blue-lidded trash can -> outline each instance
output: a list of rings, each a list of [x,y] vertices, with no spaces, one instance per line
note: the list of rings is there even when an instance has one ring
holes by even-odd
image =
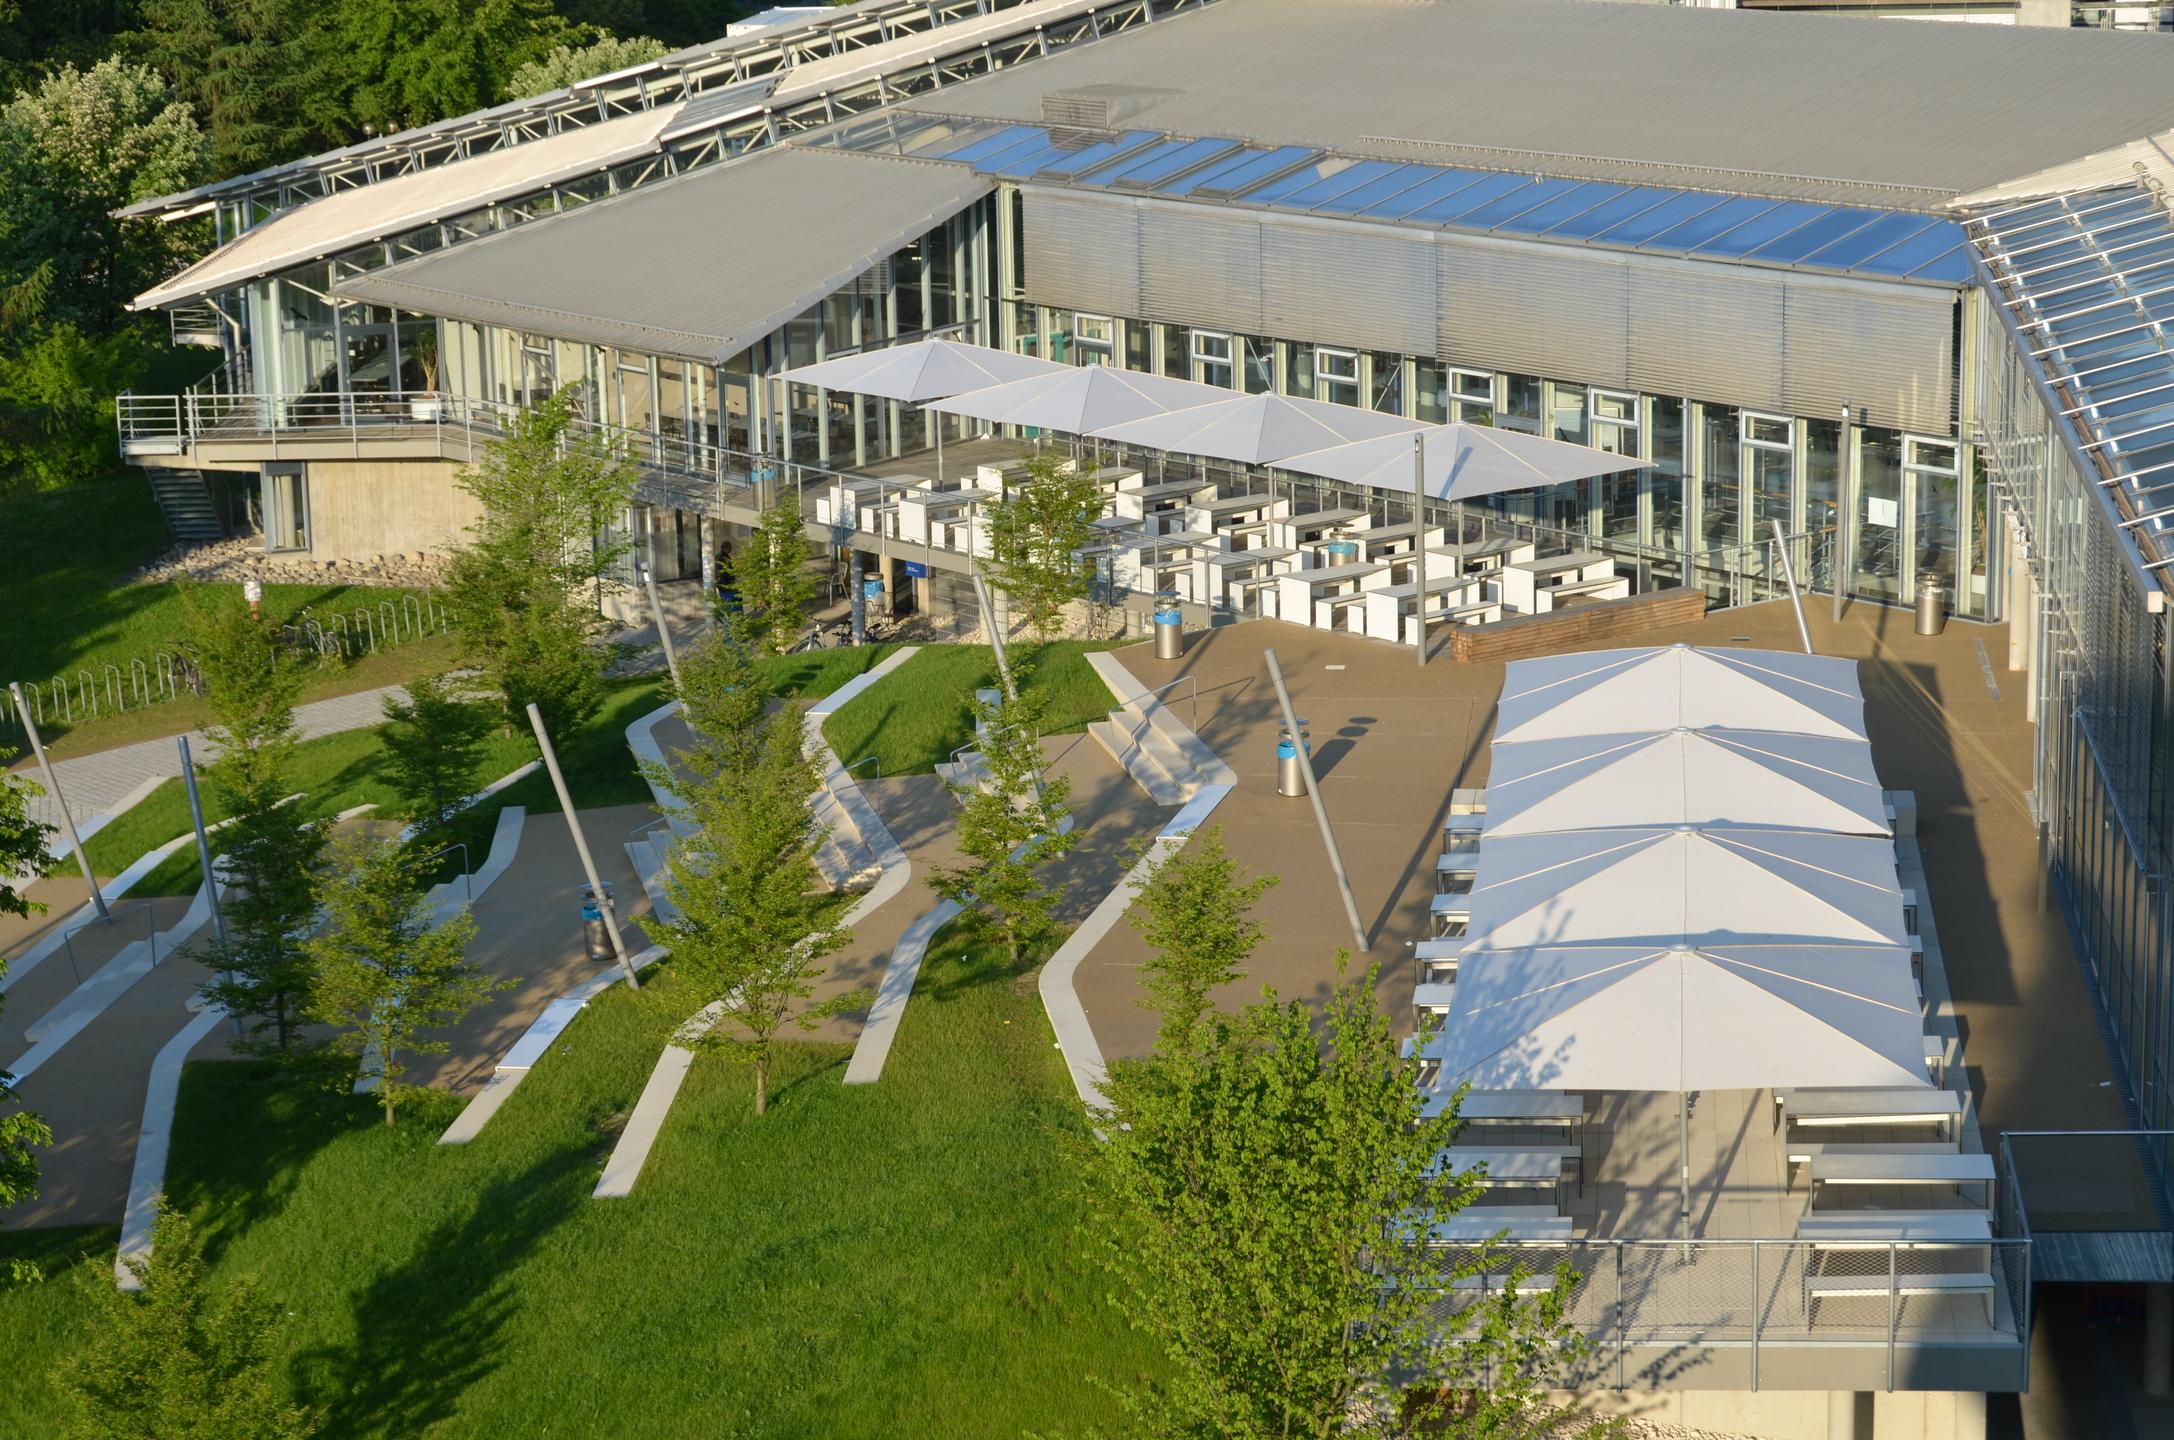
[[[1329,542],[1324,548],[1327,561],[1330,566],[1357,563],[1360,548],[1355,540],[1339,539]]]
[[[1175,660],[1181,656],[1183,647],[1182,613],[1173,597],[1161,597],[1158,607],[1153,614],[1156,657],[1160,660]]]
[[[1305,792],[1304,777],[1300,762],[1300,745],[1304,744],[1306,756],[1311,754],[1310,740],[1303,729],[1305,722],[1301,720],[1301,732],[1296,742],[1286,729],[1280,734],[1276,749],[1279,794],[1288,797],[1302,796]]]
[[[602,898],[600,902],[595,891],[585,883],[581,889],[581,919],[587,959],[596,962],[610,962],[616,958],[605,920],[606,909],[613,907],[611,882],[604,882]]]

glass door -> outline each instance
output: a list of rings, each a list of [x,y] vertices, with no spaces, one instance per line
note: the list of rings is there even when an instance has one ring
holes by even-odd
[[[307,551],[310,547],[305,468],[299,464],[266,464],[262,479],[264,548],[269,552]]]

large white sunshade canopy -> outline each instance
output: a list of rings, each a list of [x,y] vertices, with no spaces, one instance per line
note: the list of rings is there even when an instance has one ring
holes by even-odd
[[[1468,1080],[1478,1088],[1680,1092],[1798,1086],[1929,1088],[1922,1047],[1922,1024],[1905,952],[1891,949],[1806,946],[1749,946],[1715,943],[1698,949],[1623,945],[1473,952],[1462,959],[1456,987],[1458,1022],[1446,1031],[1440,1082],[1447,1087]]]
[[[1229,390],[1173,377],[1163,377],[1098,365],[1076,367],[1059,365],[1055,371],[959,394],[929,403],[928,409],[994,423],[1019,425],[1091,436],[1108,427],[1229,399]]]
[[[1795,831],[1684,829],[1604,830],[1489,838],[1481,846],[1468,930],[1473,949],[1499,950],[1571,943],[1672,944],[1726,942],[1760,946],[1801,943],[1903,947],[1908,943],[1891,844],[1880,838]],[[1466,1024],[1464,975],[1460,968],[1452,1031]]]
[[[1623,827],[1699,825],[1769,827],[1859,835],[1889,835],[1883,793],[1864,742],[1825,736],[1718,728],[1682,728],[1654,733],[1577,736],[1498,745],[1492,751],[1483,835],[1488,838]]]
[[[1603,474],[1645,468],[1646,462],[1563,441],[1461,423],[1428,426],[1417,433],[1420,454],[1415,462],[1413,437],[1389,434],[1316,452],[1290,456],[1278,462],[1282,468],[1376,489],[1412,491],[1416,475],[1427,498],[1449,501],[1571,482]]]
[[[871,350],[786,371],[780,378],[797,384],[848,391],[907,403],[920,404],[1006,383],[1070,371],[1072,367],[1044,359],[938,338],[901,346]]]
[[[1853,660],[1778,652],[1710,649],[1680,645],[1543,657],[1509,664],[1498,709],[1494,743],[1713,726],[1865,740],[1864,701]]]
[[[1342,405],[1264,394],[1234,397],[1109,427],[1093,432],[1098,438],[1177,453],[1198,455],[1253,465],[1270,465],[1292,456],[1387,435],[1407,435],[1424,427],[1421,422]],[[1408,469],[1403,489],[1410,489]]]

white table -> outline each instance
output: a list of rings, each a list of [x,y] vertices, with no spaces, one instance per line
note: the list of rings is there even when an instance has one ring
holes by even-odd
[[[1467,1123],[1540,1127],[1562,1127],[1567,1141],[1576,1146],[1585,1117],[1583,1096],[1568,1092],[1544,1090],[1473,1090],[1467,1093],[1458,1114]],[[1430,1093],[1423,1102],[1422,1114],[1430,1118],[1440,1114],[1455,1091],[1451,1086]]]
[[[1413,1003],[1416,1011],[1429,1015],[1440,1016],[1446,1015],[1450,1009],[1455,988],[1453,983],[1423,982],[1415,986]]]
[[[1808,1165],[1813,1158],[1822,1154],[1845,1155],[1932,1155],[1957,1153],[1957,1140],[1952,1136],[1941,1140],[1873,1143],[1829,1142],[1794,1139],[1785,1142],[1785,1188],[1793,1188],[1796,1167]]]
[[[1787,1125],[1818,1127],[1912,1124],[1939,1125],[1941,1135],[1949,1134],[1962,1115],[1961,1096],[1951,1090],[1928,1088],[1923,1090],[1905,1089],[1815,1088],[1784,1089],[1774,1092],[1777,1128]]]
[[[1510,1240],[1569,1240],[1575,1237],[1573,1218],[1555,1213],[1534,1213],[1546,1207],[1508,1206],[1475,1206],[1429,1226],[1428,1237],[1432,1243],[1484,1242],[1506,1232]]]
[[[1480,1147],[1452,1146],[1438,1155],[1433,1163],[1438,1172],[1458,1176],[1480,1172],[1473,1177],[1485,1188],[1552,1188],[1559,1209],[1566,1172],[1580,1161],[1580,1152],[1574,1147]]]
[[[1993,1237],[1989,1215],[1980,1210],[1958,1209],[1927,1211],[1870,1211],[1836,1212],[1800,1216],[1796,1226],[1796,1238],[1809,1244],[1814,1251],[1884,1249],[1891,1245],[1932,1246],[1990,1244]]]
[[[1839,1187],[1941,1187],[1959,1192],[1964,1186],[1983,1185],[1983,1202],[1990,1207],[1995,1176],[1992,1156],[1980,1153],[1912,1154],[1854,1154],[1824,1153],[1810,1157],[1806,1214],[1814,1213],[1822,1186]]]

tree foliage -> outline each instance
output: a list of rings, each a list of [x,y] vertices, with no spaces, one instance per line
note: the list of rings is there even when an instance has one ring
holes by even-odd
[[[382,705],[386,720],[377,730],[390,762],[388,779],[403,801],[406,815],[426,831],[444,823],[457,803],[475,790],[479,781],[484,740],[497,720],[491,707],[469,696],[459,676],[422,676],[407,683],[407,700],[388,693]]]
[[[336,1027],[336,1046],[362,1060],[366,1075],[375,1077],[386,1126],[393,1126],[408,1055],[445,1053],[449,1042],[423,1034],[456,1024],[471,1008],[516,982],[494,980],[464,958],[477,924],[465,910],[433,929],[427,894],[406,852],[397,841],[358,835],[334,842],[327,879],[320,890],[326,924],[302,945],[313,975],[308,1000],[308,1018]]]
[[[26,778],[0,772],[0,915],[26,916],[43,913],[46,907],[21,892],[18,876],[42,874],[47,858],[47,843],[55,828],[31,818],[28,802],[44,791]],[[12,1075],[0,1068],[0,1210],[36,1194],[39,1170],[35,1149],[51,1144],[51,1131],[37,1114],[17,1109]],[[12,753],[0,750],[0,767],[13,758]],[[0,958],[0,980],[5,980],[6,962]],[[19,1266],[11,1266],[11,1273],[20,1273]]]
[[[517,67],[508,78],[505,88],[508,97],[534,97],[569,87],[575,83],[611,73],[654,59],[668,52],[665,43],[642,34],[619,38],[607,34],[586,44],[558,44],[541,57]]]
[[[1210,992],[1244,977],[1244,965],[1266,932],[1249,912],[1264,892],[1281,881],[1274,875],[1251,875],[1229,857],[1220,825],[1194,835],[1188,844],[1155,862],[1129,914],[1131,922],[1157,954],[1141,966],[1148,1006],[1161,1012],[1159,1047],[1178,1054],[1210,1010]]]
[[[70,1434],[76,1440],[305,1440],[317,1430],[318,1415],[285,1399],[279,1382],[281,1306],[263,1295],[254,1276],[214,1288],[194,1227],[161,1199],[151,1259],[126,1262],[142,1288],[122,1292],[88,1266],[81,1282],[94,1314],[90,1337],[63,1361],[54,1379],[75,1407]]]
[[[1076,840],[1067,828],[1070,781],[1043,776],[1035,706],[1030,699],[1001,699],[993,704],[976,697],[973,704],[985,778],[980,785],[951,788],[959,806],[957,846],[972,864],[935,870],[931,883],[940,895],[965,909],[972,925],[1004,942],[1011,965],[1018,966],[1029,948],[1055,932],[1055,896],[1037,872],[1040,867],[1070,852]]]
[[[327,825],[288,801],[285,779],[297,741],[293,709],[303,679],[296,662],[276,645],[237,595],[185,586],[181,591],[192,658],[204,676],[207,702],[216,722],[209,737],[219,748],[218,757],[201,769],[224,799],[229,816],[213,849],[222,852],[224,943],[213,942],[211,963],[218,976],[206,989],[207,996],[247,1023],[246,1047],[290,1056],[307,1003],[311,974],[298,942],[315,918],[316,871],[327,838]]]
[[[447,583],[452,620],[466,658],[486,673],[502,696],[510,725],[524,726],[526,706],[535,702],[553,734],[577,727],[595,714],[602,702],[606,654],[595,642],[604,625],[582,592],[598,586],[627,553],[626,540],[604,538],[608,524],[632,499],[634,470],[591,438],[575,438],[570,400],[561,394],[517,416],[510,434],[491,443],[479,465],[461,472],[457,482],[480,506],[481,516],[450,560]]]
[[[752,650],[731,627],[721,627],[706,634],[680,658],[678,696],[694,742],[685,757],[690,767],[701,774],[740,774],[753,770],[758,763],[772,719],[763,677]]]
[[[1026,462],[1027,475],[989,515],[985,526],[990,554],[984,566],[990,582],[1008,596],[1040,640],[1046,642],[1057,632],[1066,605],[1089,596],[1092,569],[1078,553],[1094,540],[1091,522],[1101,514],[1103,499],[1100,485],[1073,461],[1039,453]]]
[[[816,592],[816,581],[807,568],[812,554],[797,497],[782,493],[764,513],[760,524],[734,553],[730,569],[740,608],[736,621],[753,642],[770,654],[782,653],[797,640],[806,621],[807,609]]]
[[[1544,1393],[1584,1345],[1563,1319],[1576,1276],[1559,1266],[1547,1294],[1518,1298],[1525,1270],[1509,1252],[1450,1253],[1413,1242],[1428,1220],[1460,1210],[1477,1190],[1473,1177],[1440,1174],[1434,1162],[1460,1128],[1453,1112],[1426,1118],[1388,1021],[1374,999],[1375,971],[1340,981],[1320,1011],[1269,993],[1237,1015],[1208,1017],[1184,1051],[1111,1064],[1101,1142],[1089,1156],[1092,1242],[1112,1282],[1110,1301],[1169,1358],[1168,1377],[1119,1392],[1141,1435],[1251,1440],[1293,1436],[1550,1436],[1566,1417]],[[1487,1272],[1501,1286],[1486,1298],[1453,1289],[1458,1279]]]
[[[707,1037],[742,1054],[753,1066],[755,1112],[765,1114],[774,1048],[787,1023],[810,1029],[824,1017],[866,1003],[858,993],[808,1005],[827,958],[852,938],[836,923],[837,901],[815,890],[814,854],[823,837],[811,807],[821,776],[803,745],[803,711],[789,704],[724,744],[753,748],[753,763],[730,769],[695,764],[693,776],[671,778],[691,831],[668,852],[664,888],[680,918],[659,923],[677,970],[691,981],[702,1005],[722,1008]]]

